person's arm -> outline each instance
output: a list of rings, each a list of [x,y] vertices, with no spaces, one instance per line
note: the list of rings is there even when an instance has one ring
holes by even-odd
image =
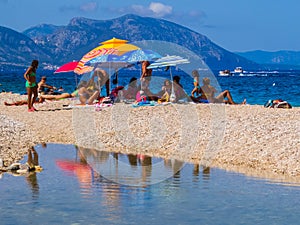
[[[29,67],[24,74],[24,78],[29,82],[30,82],[28,75],[32,69],[32,67]]]

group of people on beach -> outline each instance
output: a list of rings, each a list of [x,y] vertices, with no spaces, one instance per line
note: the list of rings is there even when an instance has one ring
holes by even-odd
[[[140,79],[140,85],[137,84],[138,79],[136,77],[132,77],[126,89],[122,86],[118,86],[110,92],[110,81],[108,73],[104,70],[99,68],[95,69],[91,78],[87,81],[81,81],[76,90],[72,93],[54,92],[57,88],[46,83],[46,76],[42,77],[38,84],[36,80],[36,71],[39,64],[38,60],[33,60],[30,67],[28,68],[24,74],[26,81],[27,100],[11,103],[5,102],[5,105],[19,105],[28,104],[28,112],[32,112],[36,111],[34,104],[37,103],[42,103],[45,99],[52,100],[57,100],[67,98],[73,98],[78,97],[81,104],[92,104],[96,101],[107,100],[109,97],[112,101],[123,99],[129,99],[137,101],[150,100],[161,102],[177,102],[182,99],[187,99],[190,101],[197,103],[215,103],[238,104],[246,104],[246,99],[241,103],[236,103],[233,98],[229,90],[225,90],[216,96],[217,90],[210,84],[210,80],[207,76],[203,78],[203,85],[200,87],[200,75],[198,70],[193,70],[192,74],[194,81],[194,87],[190,95],[186,94],[180,81],[180,76],[174,76],[172,81],[168,79],[165,80],[161,90],[157,93],[151,92],[149,88],[152,76],[152,69],[149,69],[150,61],[142,61],[142,71]],[[100,97],[101,93],[101,87],[106,86],[106,97]]]

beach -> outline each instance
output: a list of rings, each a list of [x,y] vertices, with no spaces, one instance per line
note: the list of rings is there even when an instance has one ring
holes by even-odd
[[[191,104],[169,104],[158,106],[150,106],[133,108],[131,104],[117,103],[110,107],[99,108],[91,107],[67,107],[62,106],[75,104],[72,100],[48,101],[42,104],[36,104],[37,112],[27,113],[27,106],[4,106],[4,101],[10,102],[27,98],[18,94],[0,93],[1,122],[0,149],[0,157],[6,166],[23,158],[29,147],[42,143],[76,144],[83,147],[123,153],[133,153],[166,158],[172,158],[211,167],[215,167],[252,176],[288,181],[300,181],[300,108],[284,109],[265,108],[260,105]]]

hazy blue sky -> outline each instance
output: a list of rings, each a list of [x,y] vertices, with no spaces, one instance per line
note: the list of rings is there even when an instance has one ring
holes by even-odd
[[[269,51],[286,50],[300,50],[300,0],[162,0],[158,1],[138,0],[0,0],[0,26],[4,26],[21,32],[30,27],[40,24],[67,25],[72,17],[83,17],[102,20],[115,18],[128,13],[166,19],[177,23],[192,29],[206,36],[218,45],[230,51],[247,51],[260,49]]]

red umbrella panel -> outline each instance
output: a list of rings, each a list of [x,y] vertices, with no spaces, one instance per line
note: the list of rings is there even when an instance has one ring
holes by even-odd
[[[71,61],[73,62],[69,62],[61,66],[56,70],[55,71],[54,73],[58,73],[69,72],[74,72],[75,68],[77,67],[78,63],[77,61]]]
[[[78,64],[75,69],[74,72],[78,74],[82,74],[88,72],[90,72],[91,67],[89,66],[85,66],[85,63],[96,57],[100,55],[111,54],[115,54],[117,50],[112,48],[110,49],[100,48],[102,49],[96,48],[95,48],[83,56],[81,60],[78,63]]]

